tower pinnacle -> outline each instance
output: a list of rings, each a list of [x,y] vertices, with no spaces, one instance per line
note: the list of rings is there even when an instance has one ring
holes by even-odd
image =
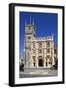
[[[34,19],[32,22],[33,26],[34,24]]]

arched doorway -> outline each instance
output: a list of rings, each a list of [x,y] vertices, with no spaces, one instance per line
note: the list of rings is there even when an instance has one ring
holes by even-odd
[[[40,56],[38,58],[38,67],[43,67],[43,58],[44,57]]]
[[[41,59],[39,59],[38,63],[39,67],[42,67],[43,65],[43,60]]]

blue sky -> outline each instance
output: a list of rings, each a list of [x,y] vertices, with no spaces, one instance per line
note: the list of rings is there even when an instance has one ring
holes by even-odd
[[[21,12],[19,13],[20,15],[20,21],[19,19],[20,24],[19,22],[20,28],[19,27],[20,31],[20,35],[19,36],[20,40],[18,41],[20,41],[19,45],[20,49],[19,53],[20,51],[19,55],[20,53],[20,57],[23,57],[24,49],[24,31],[25,19],[29,25],[30,21],[30,15],[31,17],[31,22],[33,19],[35,24],[36,30],[36,36],[39,37],[43,37],[52,35],[53,32],[54,36],[54,42],[56,47],[57,45],[58,40],[57,42],[58,38],[58,15],[55,13],[43,13],[29,12]]]

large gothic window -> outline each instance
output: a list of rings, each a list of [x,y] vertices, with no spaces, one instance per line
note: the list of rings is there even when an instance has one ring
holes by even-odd
[[[42,51],[43,50],[39,49],[39,53],[42,53]]]
[[[50,43],[51,42],[47,41],[47,47],[50,47]]]
[[[50,53],[50,49],[47,49],[47,53]]]
[[[42,47],[42,43],[40,42],[38,44],[40,49]]]
[[[33,60],[35,60],[35,56],[33,56]]]

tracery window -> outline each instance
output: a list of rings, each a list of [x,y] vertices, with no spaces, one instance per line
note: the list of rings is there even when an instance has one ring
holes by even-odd
[[[47,49],[47,53],[50,53],[50,49]]]
[[[42,53],[42,51],[43,50],[39,49],[39,53]]]
[[[47,41],[47,47],[50,47],[50,43],[51,42]]]
[[[39,42],[38,44],[40,49],[42,46],[42,42]]]

